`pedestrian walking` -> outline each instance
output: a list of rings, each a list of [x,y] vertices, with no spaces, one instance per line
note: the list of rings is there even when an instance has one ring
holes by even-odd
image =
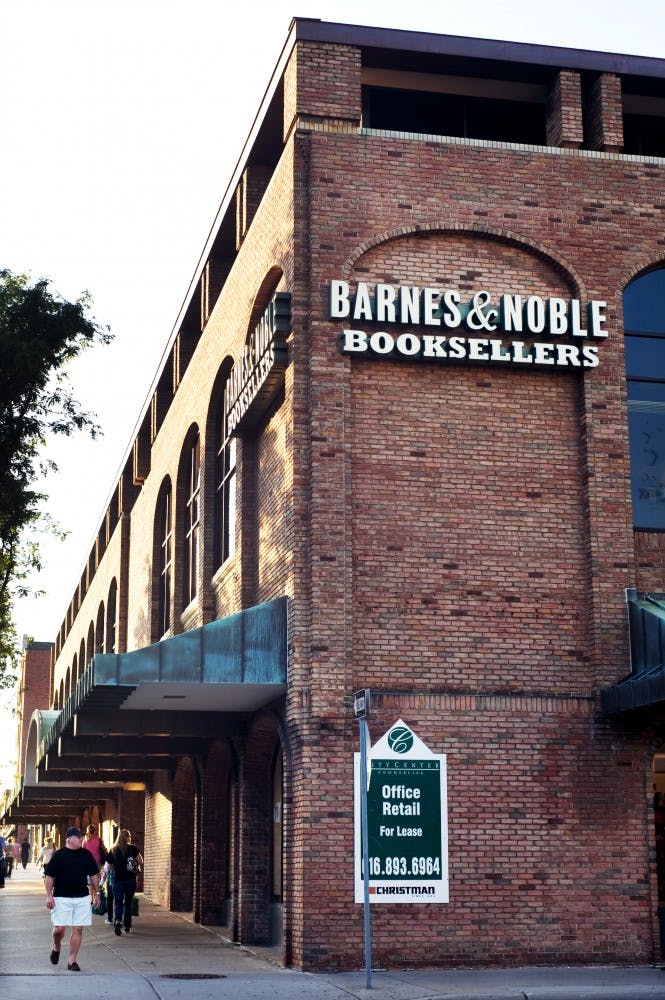
[[[47,837],[37,857],[37,864],[44,870],[46,866],[55,852],[56,848],[55,847],[53,837]]]
[[[114,918],[114,929],[117,936],[121,936],[123,924],[126,935],[131,932],[132,920],[132,901],[136,892],[139,867],[143,862],[143,858],[137,847],[131,843],[131,833],[125,829],[120,829],[116,839],[107,859],[113,870]]]
[[[25,837],[21,843],[21,861],[23,869],[25,870],[27,866],[30,854],[30,844],[27,837]]]
[[[97,864],[99,874],[106,860],[107,851],[103,841],[97,832],[97,827],[93,824],[89,824],[86,828],[86,835],[83,842],[83,847],[91,853]],[[91,899],[94,906],[93,887],[89,882]],[[100,889],[102,883],[100,881]]]
[[[12,874],[15,859],[13,838],[9,837],[4,848],[5,868],[5,877],[10,878]]]
[[[46,906],[51,912],[53,946],[49,957],[52,964],[58,965],[61,947],[67,926],[71,928],[70,932],[68,966],[69,971],[80,972],[77,960],[82,940],[82,928],[92,924],[92,915],[87,880],[89,876],[95,893],[95,901],[99,900],[99,875],[95,861],[90,852],[82,849],[83,832],[73,826],[66,831],[65,847],[55,851],[45,869]]]
[[[113,924],[114,903],[113,884],[113,870],[111,865],[106,860],[100,878],[100,889],[105,893],[106,905],[106,916],[105,923],[109,925]]]

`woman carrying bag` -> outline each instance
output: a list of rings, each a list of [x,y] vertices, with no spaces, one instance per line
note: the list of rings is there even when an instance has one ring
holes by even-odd
[[[125,829],[121,829],[111,850],[108,855],[107,860],[113,871],[114,919],[114,931],[117,936],[121,936],[123,924],[126,935],[130,933],[132,922],[132,903],[137,887],[137,875],[143,862],[143,858],[137,847],[131,843],[131,833]]]

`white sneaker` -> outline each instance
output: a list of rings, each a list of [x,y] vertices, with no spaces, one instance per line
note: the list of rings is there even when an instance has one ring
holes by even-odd
[[[108,917],[105,921],[105,924],[111,925],[114,922],[109,918]]]

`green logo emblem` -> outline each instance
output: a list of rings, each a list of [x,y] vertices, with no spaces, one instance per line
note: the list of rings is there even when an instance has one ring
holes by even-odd
[[[388,734],[387,738],[389,745],[393,752],[400,754],[405,754],[413,747],[414,739],[412,732],[405,726],[395,726]]]

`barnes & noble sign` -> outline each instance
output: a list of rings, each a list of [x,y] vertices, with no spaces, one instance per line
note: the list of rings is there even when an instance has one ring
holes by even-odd
[[[227,430],[229,434],[251,427],[261,418],[283,385],[283,374],[288,362],[288,351],[286,340],[291,328],[290,293],[278,292],[274,296],[246,341],[243,353],[233,367],[225,387],[225,411]]]
[[[599,341],[606,338],[606,302],[593,299],[584,310],[580,300],[507,293],[496,296],[482,289],[465,298],[458,290],[402,285],[358,283],[353,285],[343,280],[331,280],[329,287],[329,318],[347,323],[341,334],[341,349],[344,354],[411,359],[446,363],[474,363],[583,369],[594,368],[599,364]]]

